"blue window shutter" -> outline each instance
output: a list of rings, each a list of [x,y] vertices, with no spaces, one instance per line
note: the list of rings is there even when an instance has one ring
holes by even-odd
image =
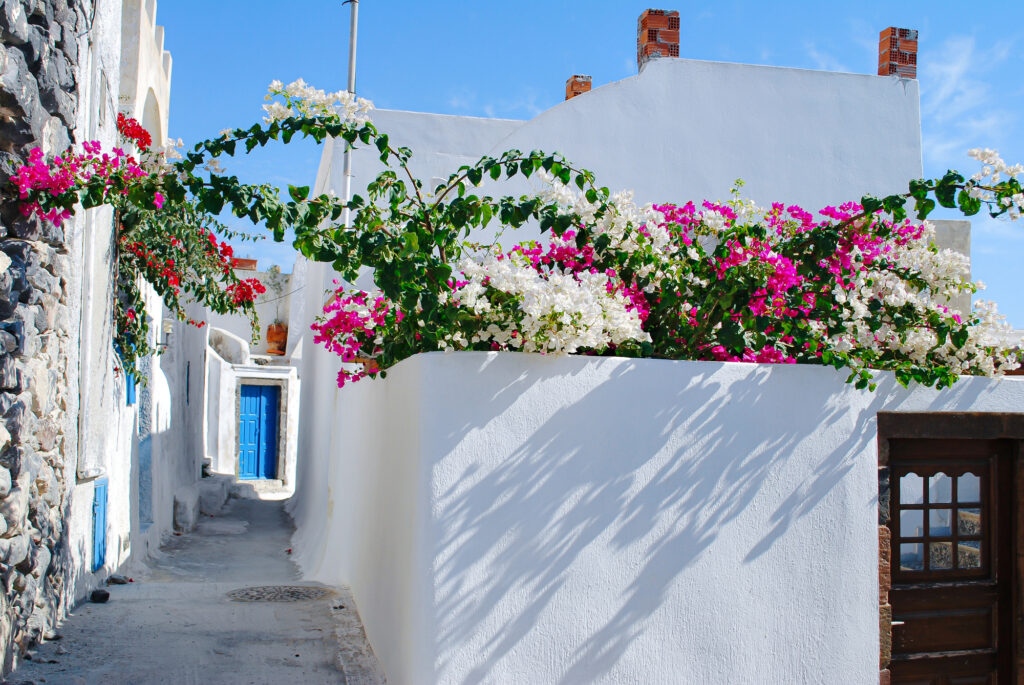
[[[97,571],[105,565],[106,547],[107,514],[108,494],[108,480],[104,478],[95,481],[94,486],[93,519],[93,556],[92,571]]]
[[[130,373],[126,373],[126,404],[129,406],[134,405],[136,401],[136,386],[137,382],[134,374]]]

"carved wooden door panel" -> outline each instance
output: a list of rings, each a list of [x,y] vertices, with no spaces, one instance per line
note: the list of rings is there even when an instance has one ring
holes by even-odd
[[[975,440],[894,440],[890,443],[892,563],[892,588],[889,596],[893,614],[891,675],[893,683],[931,685],[1003,684],[1013,682],[1013,553],[1012,534],[1014,481],[1008,442]]]

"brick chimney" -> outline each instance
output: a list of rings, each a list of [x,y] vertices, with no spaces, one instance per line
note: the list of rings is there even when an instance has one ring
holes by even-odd
[[[902,78],[916,79],[918,40],[918,31],[904,28],[888,27],[880,33],[879,50],[878,75],[896,75]]]
[[[566,81],[565,90],[565,101],[577,96],[590,91],[592,87],[592,77],[588,75],[574,75]]]
[[[643,12],[638,19],[637,38],[637,58],[638,72],[651,59],[662,57],[679,57],[680,26],[679,11],[670,10],[648,9]]]

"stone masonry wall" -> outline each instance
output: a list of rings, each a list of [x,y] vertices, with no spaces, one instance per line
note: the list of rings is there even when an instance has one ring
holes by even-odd
[[[6,673],[19,653],[48,631],[65,612],[73,573],[66,541],[69,492],[74,483],[77,453],[79,300],[74,278],[74,248],[64,229],[21,217],[7,180],[33,147],[41,147],[48,158],[70,146],[79,102],[79,38],[88,31],[92,9],[90,0],[0,0],[0,186],[3,200],[0,210],[0,479],[0,655]]]

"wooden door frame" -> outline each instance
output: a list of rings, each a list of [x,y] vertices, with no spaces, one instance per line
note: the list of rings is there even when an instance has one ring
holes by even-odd
[[[1012,552],[1014,571],[1012,578],[1013,638],[1013,682],[1024,684],[1024,592],[1024,504],[1024,446],[1024,413],[940,412],[879,412],[877,416],[879,499],[879,608],[880,630],[880,684],[887,685],[889,681],[888,665],[891,655],[892,636],[891,629],[892,612],[888,597],[891,580],[890,501],[890,472],[889,465],[890,439],[935,439],[1004,440],[1013,442],[1010,451],[1013,472],[1014,492],[1012,527]]]

